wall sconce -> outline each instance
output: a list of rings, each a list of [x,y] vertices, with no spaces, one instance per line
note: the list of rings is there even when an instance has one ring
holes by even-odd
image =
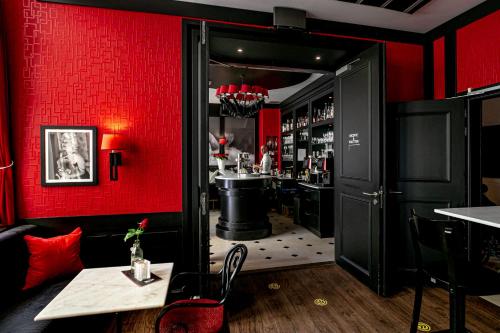
[[[122,165],[121,152],[117,151],[126,149],[125,143],[124,136],[120,134],[103,134],[102,142],[101,146],[101,150],[111,150],[110,155],[109,153],[110,159],[110,180],[114,181],[118,180],[118,166]]]

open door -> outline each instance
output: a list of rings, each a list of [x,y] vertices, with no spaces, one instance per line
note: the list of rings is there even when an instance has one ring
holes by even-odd
[[[391,266],[401,274],[392,274],[405,280],[405,271],[413,269],[414,264],[408,219],[411,209],[415,209],[418,214],[430,218],[443,219],[443,217],[434,213],[434,208],[453,207],[466,207],[466,107],[462,97],[448,100],[418,101],[398,104],[391,108],[390,131],[390,164],[387,197],[390,215],[390,238],[396,247],[392,247]]]
[[[381,43],[361,53],[354,61],[338,70],[335,82],[335,162],[335,254],[336,262],[378,293],[382,293],[382,283],[381,278],[383,235],[382,231],[383,213],[383,177],[382,148],[384,91],[384,47]]]
[[[188,23],[183,32],[187,35],[186,42],[186,51],[190,57],[189,71],[189,76],[185,82],[186,93],[190,96],[184,109],[188,111],[184,119],[188,125],[183,137],[184,148],[187,153],[183,172],[187,173],[188,191],[185,195],[185,200],[188,200],[189,213],[184,221],[186,237],[191,237],[190,243],[192,248],[185,250],[192,254],[193,261],[198,266],[193,268],[201,272],[209,272],[209,237],[208,174],[209,155],[208,146],[208,93],[209,89],[208,76],[209,53],[208,44],[208,26],[204,20],[199,24]]]

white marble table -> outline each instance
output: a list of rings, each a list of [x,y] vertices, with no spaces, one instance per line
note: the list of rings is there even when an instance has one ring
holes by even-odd
[[[151,272],[157,275],[163,279],[147,285],[140,287],[124,275],[122,271],[127,270],[130,266],[111,267],[88,269],[84,269],[37,315],[35,321],[91,315],[157,308],[164,306],[173,267],[173,263],[151,264]]]
[[[434,212],[440,214],[452,217],[459,219],[493,227],[500,228],[500,206],[489,206],[485,207],[477,207],[457,208],[453,208],[435,209]]]

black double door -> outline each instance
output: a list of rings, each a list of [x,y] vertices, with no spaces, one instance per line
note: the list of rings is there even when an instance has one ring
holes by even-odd
[[[383,295],[391,293],[401,282],[401,275],[396,273],[411,267],[413,260],[408,225],[409,209],[414,209],[423,216],[436,217],[432,211],[436,208],[465,206],[466,195],[466,166],[465,107],[462,99],[402,103],[386,108],[384,84],[385,54],[383,45],[377,45],[361,54],[337,74],[335,84],[335,252],[336,262],[378,293]]]

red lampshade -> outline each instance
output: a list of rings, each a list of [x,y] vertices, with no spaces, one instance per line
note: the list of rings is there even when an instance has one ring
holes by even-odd
[[[228,93],[231,94],[237,93],[238,91],[238,86],[234,84],[230,84],[228,89]]]
[[[242,84],[241,87],[240,93],[247,93],[251,92],[251,86],[247,84]]]
[[[101,146],[101,150],[122,150],[126,149],[126,145],[124,136],[120,134],[103,134],[102,142]]]
[[[268,89],[262,88],[262,95],[268,97],[269,97]]]
[[[217,97],[220,96],[220,87],[216,89],[216,93],[215,94]]]
[[[221,138],[220,137],[218,141],[220,145],[225,145],[227,143],[227,139],[224,137]]]
[[[262,92],[262,88],[259,86],[253,86],[252,89],[255,94],[261,94]]]
[[[220,89],[220,94],[226,94],[228,90],[228,86],[226,85],[221,85],[219,89]]]

